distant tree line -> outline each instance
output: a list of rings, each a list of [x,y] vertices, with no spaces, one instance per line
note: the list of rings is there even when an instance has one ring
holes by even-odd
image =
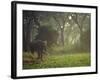
[[[63,47],[66,46],[76,46],[74,47],[80,50],[86,51],[90,51],[90,43],[91,37],[90,33],[91,33],[90,29],[91,23],[90,24],[91,19],[91,15],[88,13],[80,13],[64,12],[55,12],[39,11],[28,11],[24,10],[23,13],[23,51],[28,51],[29,49],[30,43],[34,41],[39,40],[45,41],[47,42],[47,46],[50,47],[53,45],[59,45]]]

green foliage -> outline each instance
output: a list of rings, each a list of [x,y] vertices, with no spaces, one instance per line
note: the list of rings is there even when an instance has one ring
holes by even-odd
[[[89,13],[78,13],[74,12],[76,13],[70,12],[60,12],[44,11],[30,11],[24,10],[23,13],[23,24],[24,22],[23,30],[24,28],[23,33],[23,51],[28,51],[29,49],[28,50],[29,46],[29,43],[33,41],[33,43],[35,39],[39,39],[42,40],[47,41],[47,45],[51,47],[53,46],[51,45],[57,44],[59,44],[55,46],[61,45],[65,47],[68,46],[66,49],[68,49],[72,47],[73,48],[69,50],[77,51],[75,50],[79,51],[80,50],[86,52],[86,51],[90,51],[90,35],[91,37],[90,33],[90,29],[91,25],[90,26],[91,18],[91,14]],[[63,51],[67,52],[65,50],[65,49]]]
[[[92,26],[90,25],[91,19],[91,15],[88,13],[80,13],[62,12],[55,12],[37,11],[23,11],[23,18],[24,24],[23,29],[23,68],[26,69],[46,68],[66,67],[77,67],[86,66],[90,66],[90,61],[91,57],[90,50],[91,31],[90,27]],[[40,61],[35,58],[37,58],[37,54],[35,52],[34,55],[28,52],[29,44],[31,42],[38,39],[43,41],[47,41],[47,45],[48,45],[47,51],[48,55],[44,55],[43,59],[45,60],[41,61]],[[27,51],[26,54],[24,51]],[[63,45],[60,44],[62,43]]]
[[[86,66],[90,66],[90,62],[91,64],[90,59],[90,54],[88,53],[73,53],[75,54],[71,53],[69,54],[65,54],[53,55],[49,55],[45,57],[43,62],[37,63],[34,62],[34,58],[33,61],[30,65],[30,63],[25,64],[24,62],[23,69],[31,69],[46,68],[52,68],[67,67],[77,67]]]

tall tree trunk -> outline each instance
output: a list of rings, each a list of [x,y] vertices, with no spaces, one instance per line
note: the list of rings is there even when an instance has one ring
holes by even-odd
[[[81,28],[80,31],[80,49],[83,50],[83,32]]]
[[[61,41],[63,47],[64,45],[64,30],[65,29],[61,28]]]
[[[28,52],[29,50],[29,45],[31,41],[31,37],[32,27],[31,23],[32,19],[30,19],[26,29],[26,47]]]
[[[26,32],[24,28],[23,30],[23,51],[27,51],[26,44]]]

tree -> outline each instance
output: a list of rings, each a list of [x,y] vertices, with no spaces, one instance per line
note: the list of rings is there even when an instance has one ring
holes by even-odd
[[[87,13],[72,13],[71,15],[72,19],[77,25],[78,28],[80,32],[80,48],[84,49],[83,48],[83,39],[84,35],[83,37],[84,33],[85,29],[86,29],[85,24],[88,24],[89,29],[90,27],[89,23],[90,25],[90,15]],[[88,20],[89,21],[86,20],[87,18]],[[84,29],[84,27],[85,27],[85,28]]]
[[[39,19],[40,18],[36,16],[38,15],[34,12],[30,11],[23,11],[23,47],[24,51],[28,51],[29,49],[29,45],[32,39],[32,32],[33,28],[36,28],[36,24],[38,26],[40,26]]]
[[[61,36],[60,37],[62,45],[64,46],[64,31],[66,24],[69,20],[69,13],[57,13],[54,15],[53,16],[54,19],[58,25],[58,30],[60,30],[60,34]]]
[[[36,35],[36,40],[38,40],[47,41],[47,45],[50,46],[53,44],[56,44],[57,43],[58,33],[58,32],[51,27],[46,25],[47,26],[41,26],[39,29],[37,37]]]

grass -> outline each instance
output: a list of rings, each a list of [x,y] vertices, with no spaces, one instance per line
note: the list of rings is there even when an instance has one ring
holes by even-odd
[[[32,69],[47,68],[53,68],[68,67],[77,67],[86,66],[90,66],[91,65],[90,62],[91,64],[90,59],[90,53],[68,53],[70,54],[66,53],[67,54],[63,53],[65,54],[62,53],[57,55],[58,54],[50,54],[46,56],[45,57],[43,61],[36,60],[36,57],[35,59],[36,53],[35,56],[31,56],[33,55],[30,53],[24,53],[23,58],[23,69]]]

